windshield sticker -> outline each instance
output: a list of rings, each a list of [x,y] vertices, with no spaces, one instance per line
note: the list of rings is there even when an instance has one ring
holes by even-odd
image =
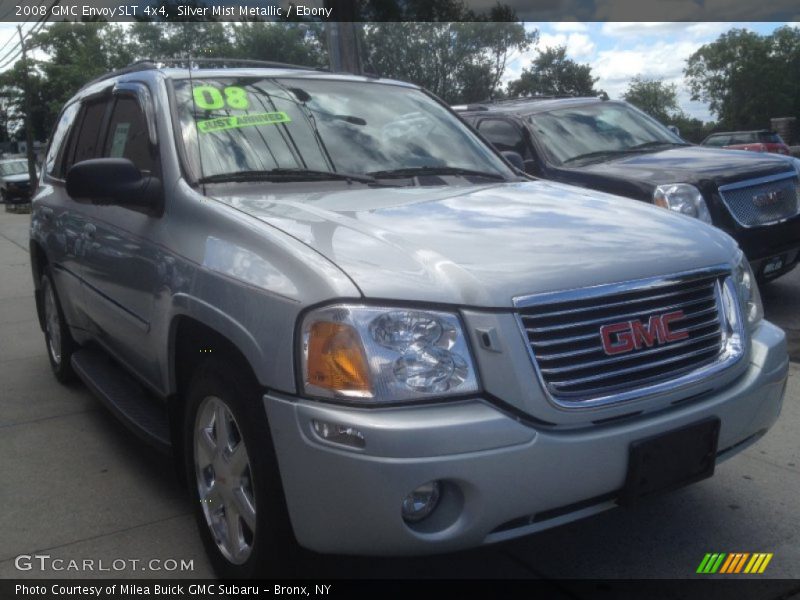
[[[291,122],[291,118],[284,111],[279,111],[237,116],[228,116],[205,120],[197,121],[197,127],[201,133],[207,133],[252,126],[268,125]]]
[[[216,88],[210,85],[200,85],[193,88],[193,95],[194,101],[197,107],[203,110],[217,110],[227,106],[228,108],[236,110],[247,110],[250,105],[247,92],[244,88],[237,86],[229,86],[224,88],[223,92]]]

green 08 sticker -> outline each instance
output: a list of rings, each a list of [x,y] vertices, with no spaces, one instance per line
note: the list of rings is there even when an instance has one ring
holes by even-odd
[[[230,86],[226,87],[221,91],[217,88],[210,85],[201,85],[193,87],[193,95],[194,101],[197,107],[204,110],[217,110],[226,107],[237,110],[244,110],[248,109],[250,105],[246,90],[238,86]]]

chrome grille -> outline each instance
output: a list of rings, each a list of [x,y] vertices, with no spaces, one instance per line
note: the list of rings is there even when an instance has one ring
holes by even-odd
[[[719,191],[721,198],[739,224],[748,227],[770,224],[796,215],[800,209],[800,187],[796,174],[792,172],[720,186]]]
[[[690,373],[698,374],[708,367],[740,358],[731,354],[728,342],[735,337],[737,352],[741,343],[741,333],[732,330],[723,310],[722,292],[728,270],[721,268],[664,278],[604,286],[515,299],[520,326],[528,342],[536,369],[551,398],[559,404],[572,407],[589,406],[634,397],[636,392],[660,383],[677,381]],[[659,343],[653,340],[623,353],[610,355],[604,350],[600,327],[617,324],[623,326],[638,321],[646,327],[650,326],[650,317],[671,313],[683,310],[683,317],[670,323],[670,330],[684,339]],[[733,297],[729,289],[726,298]]]

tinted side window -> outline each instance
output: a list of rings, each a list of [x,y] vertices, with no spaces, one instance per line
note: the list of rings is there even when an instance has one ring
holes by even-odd
[[[79,103],[74,103],[66,108],[62,113],[52,135],[50,145],[45,160],[45,172],[49,175],[59,178],[63,176],[63,170],[60,168],[62,164],[66,146],[67,135],[71,128],[80,107]]]
[[[758,135],[759,141],[762,143],[783,143],[782,139],[777,133],[771,132],[760,132]]]
[[[707,140],[706,145],[708,146],[721,147],[729,144],[730,136],[715,136],[717,137],[712,137]]]
[[[753,133],[739,133],[733,135],[729,144],[732,145],[749,144],[756,143],[757,141],[756,135]]]
[[[520,128],[509,121],[497,119],[485,119],[480,122],[479,126],[479,130],[499,151],[514,151],[525,157],[526,153],[526,147],[522,132]]]
[[[99,153],[99,140],[101,127],[102,127],[107,105],[105,100],[88,103],[85,105],[80,123],[80,127],[75,141],[72,159],[68,166],[89,159],[96,158]]]
[[[103,150],[102,157],[123,158],[131,160],[143,173],[152,173],[156,165],[149,140],[146,118],[138,103],[135,99],[127,97],[121,97],[116,102],[111,116]]]

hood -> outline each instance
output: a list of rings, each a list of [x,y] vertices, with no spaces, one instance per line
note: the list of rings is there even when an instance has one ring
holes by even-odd
[[[550,182],[538,181],[461,187],[374,188],[343,184],[336,191],[328,190],[274,194],[264,193],[264,186],[240,186],[245,193],[211,196],[304,242],[342,269],[368,298],[433,302],[486,307],[510,307],[515,296],[596,285],[679,272],[729,262],[735,251],[735,243],[727,235],[696,220],[639,202]]]
[[[767,154],[744,151],[719,149],[694,146],[687,146],[668,149],[653,153],[635,154],[605,162],[590,164],[573,170],[595,175],[629,180],[633,179],[653,186],[668,183],[689,183],[699,187],[711,182],[717,186],[747,179],[791,171],[792,167],[785,159]]]

